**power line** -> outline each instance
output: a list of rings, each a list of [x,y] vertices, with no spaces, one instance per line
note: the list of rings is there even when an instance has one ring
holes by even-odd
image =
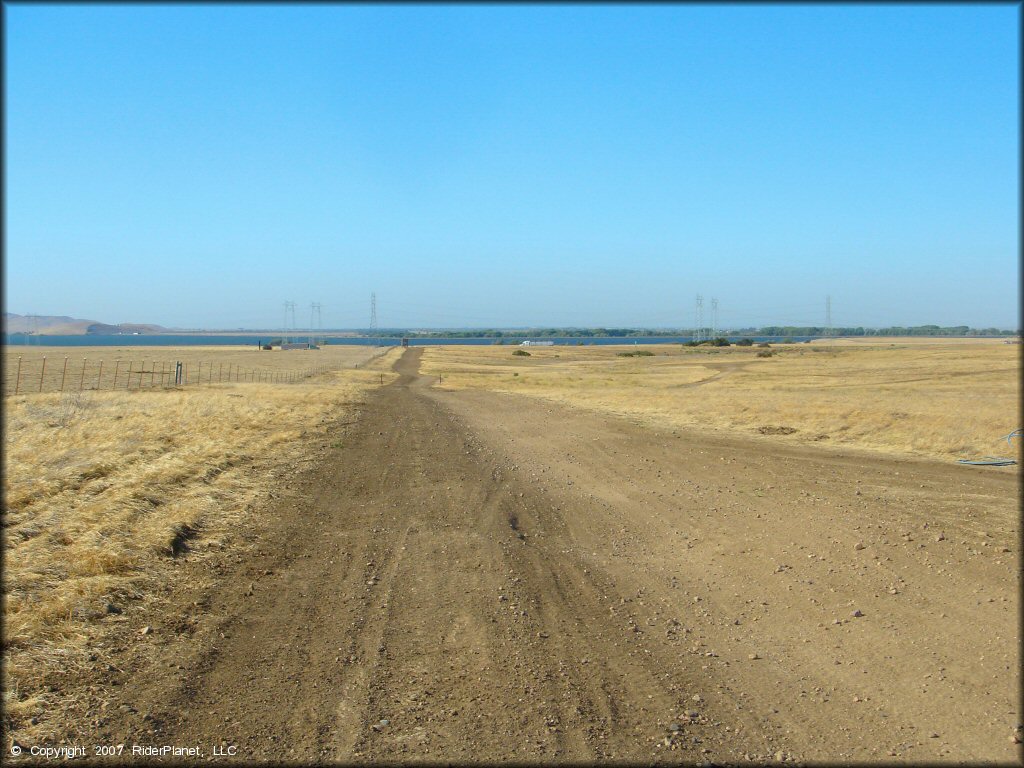
[[[310,328],[309,345],[320,344],[321,318],[321,304],[318,302],[312,302],[310,306],[311,307]]]
[[[287,344],[290,340],[289,329],[295,329],[295,301],[284,301],[284,325],[282,342]],[[290,318],[291,322],[289,325],[289,319]]]

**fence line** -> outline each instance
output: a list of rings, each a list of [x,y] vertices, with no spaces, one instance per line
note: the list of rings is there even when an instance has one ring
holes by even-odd
[[[18,356],[14,371],[7,370],[5,365],[4,395],[72,391],[163,389],[186,386],[211,385],[217,383],[260,383],[293,384],[338,368],[324,364],[297,369],[280,370],[256,368],[229,363],[225,370],[223,362],[201,361],[191,366],[189,362],[176,361],[172,367],[164,361],[141,362],[135,369],[135,361],[128,360],[127,375],[119,373],[122,360],[117,359],[112,370],[108,364],[104,375],[104,360],[92,361],[84,357],[79,371],[67,355],[61,365],[47,365],[47,356],[35,361]]]

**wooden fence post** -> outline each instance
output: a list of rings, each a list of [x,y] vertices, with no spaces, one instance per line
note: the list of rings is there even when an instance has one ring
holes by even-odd
[[[16,380],[16,387],[15,394],[19,394],[18,393],[20,385],[20,373],[22,361],[22,357],[20,355],[18,358],[18,364]]]
[[[118,358],[115,362],[115,373],[113,382],[112,389],[116,389],[116,383],[118,375],[120,361]]]
[[[156,361],[153,361],[151,371],[151,378],[150,383],[151,389],[154,385],[154,383],[155,369]]]
[[[223,380],[223,366],[222,361],[219,365],[218,376],[218,383],[221,383]]]
[[[101,359],[98,372],[96,389],[99,390],[100,388],[102,374],[103,364],[103,360]]]
[[[131,378],[132,372],[133,362],[129,360],[129,366],[128,370],[127,377],[126,389],[130,389]]]
[[[38,391],[41,392],[43,385],[43,381],[45,374],[46,360],[46,356],[42,356],[42,365],[41,370],[40,381]]]
[[[79,391],[82,391],[84,387],[84,378],[86,366],[87,359],[83,357],[83,363],[80,380],[80,387]]]
[[[65,383],[68,360],[69,357],[65,356],[64,361],[61,384],[61,390],[63,393]]]

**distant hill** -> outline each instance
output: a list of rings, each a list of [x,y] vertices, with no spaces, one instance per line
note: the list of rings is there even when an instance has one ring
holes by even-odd
[[[5,333],[26,333],[42,335],[107,335],[123,333],[128,334],[135,333],[146,334],[167,332],[169,330],[159,325],[149,324],[125,323],[115,325],[102,323],[92,320],[80,319],[64,316],[28,316],[4,312],[3,325]]]

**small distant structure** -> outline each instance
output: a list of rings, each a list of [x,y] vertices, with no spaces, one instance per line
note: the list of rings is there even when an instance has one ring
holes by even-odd
[[[284,350],[289,350],[310,349],[310,344],[307,342],[284,342],[279,345],[279,349]]]
[[[550,340],[542,341],[538,341],[526,340],[522,342],[521,341],[520,346],[554,346],[555,342]]]
[[[404,347],[408,347],[409,345],[409,338],[403,337],[401,340],[401,346]]]

